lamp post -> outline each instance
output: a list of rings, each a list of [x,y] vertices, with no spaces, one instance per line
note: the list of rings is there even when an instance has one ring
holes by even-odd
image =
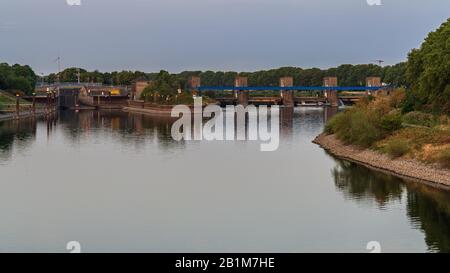
[[[50,111],[50,96],[51,92],[49,88],[47,88],[46,99],[46,109],[47,115]]]
[[[33,92],[32,108],[33,116],[35,113],[36,109],[35,105],[36,107],[35,103],[36,105],[36,94],[37,93]]]
[[[19,93],[16,93],[16,112],[17,118],[20,118],[20,97]]]
[[[56,107],[56,90],[53,90],[52,93],[52,106],[53,110],[51,111],[54,111]]]

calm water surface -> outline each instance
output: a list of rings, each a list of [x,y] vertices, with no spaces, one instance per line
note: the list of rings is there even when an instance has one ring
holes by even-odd
[[[324,120],[331,114],[320,108],[298,108],[292,113],[282,113],[281,143],[277,152],[260,153],[260,143],[252,141],[230,142],[174,142],[170,136],[171,120],[118,112],[62,112],[53,118],[46,119],[0,122],[0,252],[66,252],[65,246],[68,241],[80,241],[83,252],[312,252],[368,252],[365,247],[369,241],[379,241],[384,252],[450,252],[450,193],[410,181],[406,181],[334,158],[310,141],[323,130]]]

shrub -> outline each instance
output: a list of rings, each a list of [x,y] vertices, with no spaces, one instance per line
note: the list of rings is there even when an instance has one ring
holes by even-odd
[[[400,111],[396,110],[393,110],[388,114],[383,117],[381,121],[381,127],[385,130],[390,133],[401,128],[402,126],[402,117]]]
[[[404,123],[416,125],[430,127],[436,124],[436,122],[435,117],[431,114],[415,111],[407,113],[403,117],[403,121]]]
[[[336,124],[339,118],[339,115],[341,114],[338,114],[334,116],[326,123],[325,128],[324,130],[326,134],[334,134],[336,131],[336,129],[335,129],[337,125]]]
[[[374,123],[377,119],[372,116],[362,108],[354,108],[343,112],[337,115],[332,121],[329,126],[328,130],[332,131],[336,133],[338,138],[347,143],[355,144],[360,146],[367,147],[371,146],[374,142],[380,138],[381,132]]]
[[[410,148],[406,140],[402,139],[393,139],[386,144],[385,151],[393,158],[397,158],[402,156],[406,154],[410,149]]]
[[[450,117],[446,115],[443,115],[439,116],[439,124],[444,125],[449,125],[450,123]]]
[[[403,89],[397,89],[392,92],[392,93],[388,98],[390,106],[396,108],[400,108],[398,107],[402,106],[405,101],[406,97],[406,91]]]
[[[450,147],[444,150],[439,153],[437,159],[439,163],[443,166],[447,168],[450,168]]]

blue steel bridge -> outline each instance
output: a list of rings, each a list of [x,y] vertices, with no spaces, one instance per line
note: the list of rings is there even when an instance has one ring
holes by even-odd
[[[288,86],[284,87],[276,86],[249,86],[245,87],[233,86],[200,86],[196,88],[199,92],[208,91],[219,91],[223,92],[228,91],[264,91],[268,92],[275,91],[310,91],[315,92],[313,91],[321,92],[331,90],[338,91],[361,92],[373,91],[377,91],[389,88],[389,86],[373,86],[369,87],[363,86]]]
[[[223,105],[232,104],[239,104],[246,105],[250,104],[281,105],[289,106],[304,105],[327,105],[335,107],[344,104],[352,104],[366,96],[375,95],[382,93],[389,93],[390,86],[382,86],[380,77],[370,77],[366,79],[366,86],[338,86],[337,77],[325,77],[323,86],[295,86],[293,83],[293,77],[286,77],[280,78],[280,86],[248,86],[248,81],[247,77],[236,77],[234,86],[202,86],[201,81],[199,77],[191,77],[189,84],[192,90],[200,95],[207,91],[210,94]]]

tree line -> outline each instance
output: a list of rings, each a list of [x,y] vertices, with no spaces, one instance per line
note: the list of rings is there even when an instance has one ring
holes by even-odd
[[[240,73],[232,71],[225,72],[221,71],[186,71],[175,74],[171,74],[176,86],[183,89],[187,88],[188,81],[191,76],[200,76],[202,81],[202,85],[215,86],[233,86],[236,75],[247,76],[249,79],[249,84],[256,86],[278,86],[280,77],[290,76],[294,77],[294,84],[306,86],[318,86],[322,85],[324,77],[331,76],[336,76],[339,80],[339,85],[344,86],[361,86],[365,85],[365,78],[371,76],[378,76],[382,78],[383,82],[397,86],[405,86],[405,75],[406,63],[400,63],[396,65],[382,67],[372,64],[351,65],[347,64],[335,68],[325,69],[314,68],[306,69],[294,67],[284,67],[275,69],[252,72],[242,72]],[[110,72],[90,71],[80,68],[68,68],[59,73],[52,73],[40,79],[28,65],[23,65],[16,64],[11,66],[3,62],[0,66],[0,89],[9,90],[15,89],[20,90],[27,94],[31,94],[38,80],[48,83],[65,82],[77,82],[79,77],[80,82],[99,83],[107,85],[131,85],[134,80],[141,78],[149,80],[157,80],[161,73],[147,73],[140,71],[118,71]]]
[[[374,64],[365,64],[355,65],[347,64],[334,68],[326,69],[312,68],[306,69],[294,67],[283,67],[275,69],[252,72],[239,72],[230,71],[226,72],[220,71],[186,71],[172,75],[176,78],[181,88],[186,87],[188,80],[191,76],[200,76],[202,81],[202,85],[213,86],[230,86],[234,84],[234,80],[237,75],[247,76],[249,80],[249,84],[255,86],[278,86],[280,77],[290,76],[294,77],[294,84],[305,86],[321,86],[323,82],[323,78],[329,76],[336,76],[339,80],[339,85],[344,86],[364,86],[366,77],[375,76],[381,77],[383,82],[397,86],[403,86],[406,84],[404,75],[406,63],[400,63],[395,65],[382,67]],[[148,80],[156,80],[161,73],[147,73],[140,71],[119,71],[102,73],[98,71],[89,72],[80,68],[69,68],[59,73],[59,80],[62,82],[77,82],[79,73],[81,82],[85,82],[100,83],[110,85],[129,85],[135,80],[139,78],[144,78]],[[45,82],[54,83],[58,81],[58,74],[53,73],[45,77]]]
[[[27,94],[32,94],[35,87],[37,78],[36,75],[31,67],[27,65],[23,65],[15,64],[11,66],[6,63],[0,63],[0,89],[5,90],[10,90],[14,92],[21,92]]]
[[[188,79],[192,76],[201,76],[202,85],[209,86],[232,86],[237,75],[248,76],[249,85],[258,86],[278,86],[280,77],[290,76],[294,77],[294,84],[304,86],[322,86],[323,78],[329,76],[336,76],[340,86],[364,86],[366,77],[373,76],[381,77],[382,82],[397,87],[404,87],[408,90],[405,110],[421,110],[450,113],[450,52],[448,44],[448,37],[450,37],[450,18],[438,29],[430,33],[420,48],[412,50],[408,56],[408,60],[394,65],[381,67],[375,64],[361,64],[357,65],[345,64],[330,69],[287,67],[253,72],[213,71],[186,71],[171,75],[168,85],[183,89],[187,87]],[[167,73],[147,73],[140,71],[118,71],[110,72],[90,71],[80,68],[69,68],[59,73],[52,73],[44,77],[44,81],[49,83],[62,82],[77,82],[79,74],[81,82],[101,83],[108,85],[131,85],[133,81],[139,78],[144,78],[148,80],[158,80],[163,75],[167,81]],[[9,90],[20,90],[27,94],[32,93],[37,81],[37,76],[29,66],[16,64],[11,66],[6,63],[0,63],[0,89]]]

